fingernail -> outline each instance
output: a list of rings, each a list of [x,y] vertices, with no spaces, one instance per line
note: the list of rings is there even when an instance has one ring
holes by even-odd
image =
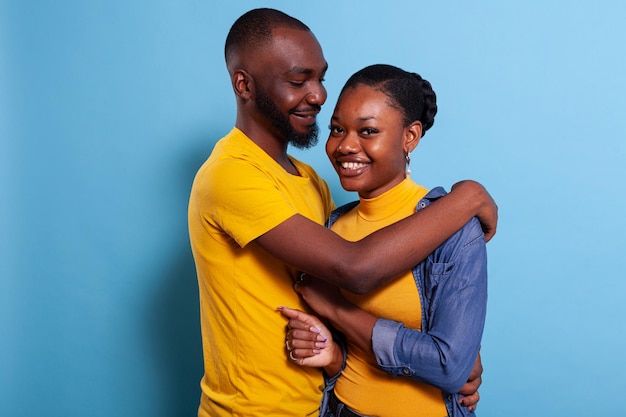
[[[320,354],[321,352],[321,350],[314,349],[313,352],[316,354]]]
[[[317,341],[325,342],[327,341],[327,337],[326,337],[322,335],[317,335],[316,338]]]
[[[459,401],[462,406],[465,406],[465,403],[463,399],[462,399]]]
[[[310,329],[311,332],[318,333],[318,334],[321,333],[321,329],[318,328],[314,326],[311,326]]]
[[[315,346],[319,348],[324,348],[326,347],[326,343],[324,342],[317,342],[316,341]]]

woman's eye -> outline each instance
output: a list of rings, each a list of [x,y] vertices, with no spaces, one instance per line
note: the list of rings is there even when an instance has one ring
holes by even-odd
[[[377,130],[372,128],[365,128],[362,130],[362,134],[367,135],[371,135],[377,133]]]
[[[342,128],[338,126],[330,125],[329,128],[332,134],[339,134],[343,132],[343,130]]]

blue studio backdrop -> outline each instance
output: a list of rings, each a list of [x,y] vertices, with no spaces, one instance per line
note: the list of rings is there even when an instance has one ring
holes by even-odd
[[[0,415],[10,417],[51,416],[171,417],[196,415],[202,366],[197,285],[186,225],[187,200],[194,173],[234,122],[235,105],[223,58],[223,43],[229,27],[240,14],[254,7],[276,7],[306,22],[318,37],[330,66],[327,75],[328,100],[320,116],[321,140],[317,148],[293,154],[313,165],[330,184],[338,205],[356,197],[342,190],[323,151],[329,118],[341,86],[351,73],[371,63],[389,63],[420,73],[434,85],[440,107],[435,123],[412,157],[412,177],[429,188],[472,177],[485,185],[500,205],[498,235],[489,244],[490,299],[481,355],[485,369],[478,413],[482,417],[623,415],[622,390],[626,371],[623,296],[626,286],[621,258],[625,246],[626,58],[624,50],[626,2],[594,1],[457,2],[324,0],[309,4],[286,1],[32,1],[2,0],[0,8]]]

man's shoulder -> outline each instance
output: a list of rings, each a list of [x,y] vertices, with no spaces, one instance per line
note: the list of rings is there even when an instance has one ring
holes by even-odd
[[[238,156],[250,154],[253,143],[245,134],[236,128],[233,128],[230,132],[217,141],[208,160],[213,160],[229,156],[238,157]]]
[[[252,169],[256,170],[266,168],[268,164],[267,156],[249,139],[240,131],[234,129],[230,133],[217,141],[210,155],[203,165],[198,171],[213,175],[218,175],[222,178],[231,175],[236,175],[240,176],[245,170]]]

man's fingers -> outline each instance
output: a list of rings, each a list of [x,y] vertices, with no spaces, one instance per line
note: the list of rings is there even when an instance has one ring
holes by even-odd
[[[478,389],[482,382],[482,377],[478,377],[469,381],[465,383],[459,392],[460,394],[468,396],[474,394]]]
[[[468,407],[469,411],[474,411],[476,408],[476,406],[480,399],[480,395],[479,395],[478,391],[477,391],[473,393],[473,394],[465,396],[459,399],[459,402],[464,406]]]

